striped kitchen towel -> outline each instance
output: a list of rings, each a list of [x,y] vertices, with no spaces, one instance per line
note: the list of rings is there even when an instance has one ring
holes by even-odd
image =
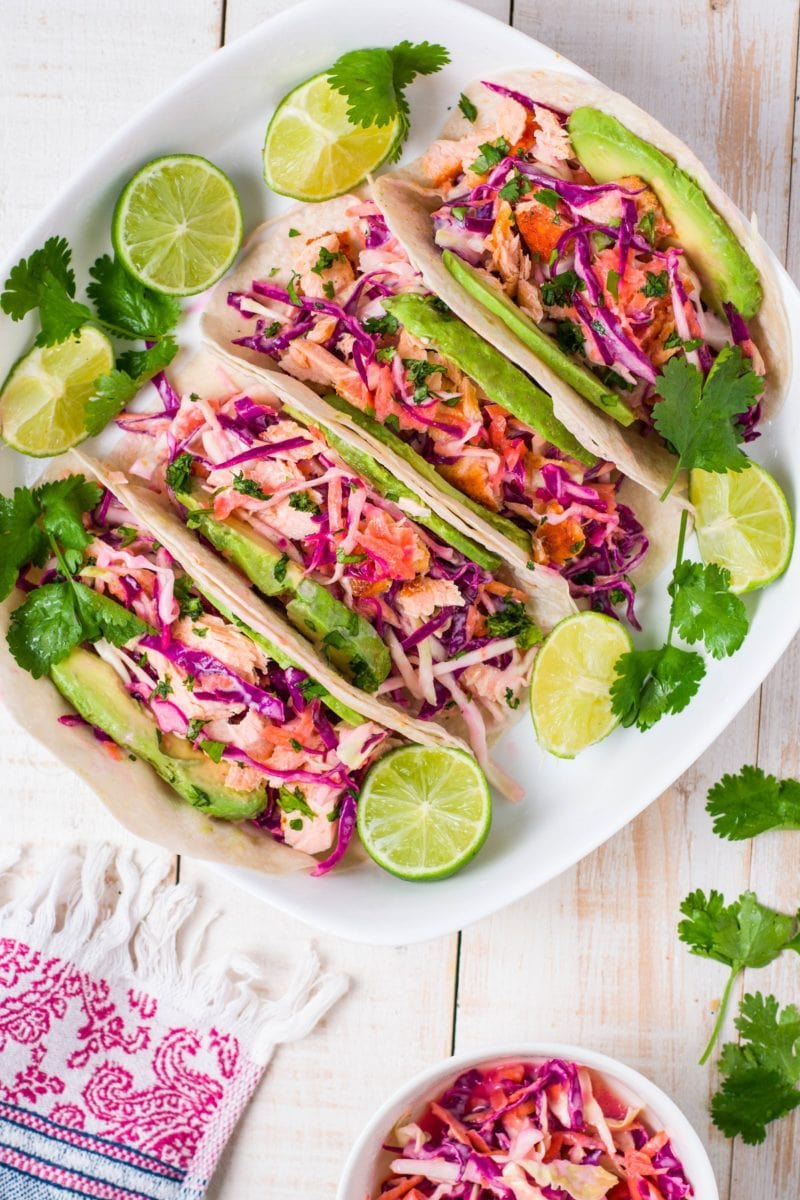
[[[223,1148],[277,1045],[303,1037],[346,988],[344,976],[322,973],[310,948],[284,997],[268,1001],[255,984],[263,973],[255,964],[239,958],[197,965],[200,937],[191,938],[190,931],[207,927],[194,892],[185,885],[165,886],[163,857],[140,871],[130,856],[100,845],[82,855],[66,854],[30,890],[0,907],[0,1200],[71,1200],[72,1196],[107,1200],[200,1200]],[[5,885],[17,855],[0,849],[0,877]]]

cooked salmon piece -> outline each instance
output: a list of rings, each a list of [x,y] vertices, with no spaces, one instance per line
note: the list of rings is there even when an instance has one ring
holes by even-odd
[[[387,565],[389,575],[396,580],[410,580],[427,570],[430,564],[430,553],[410,524],[394,520],[387,512],[376,508],[368,516],[357,536],[357,548],[368,554],[372,554]]]
[[[305,338],[294,339],[281,358],[281,366],[287,373],[305,382],[309,382],[332,388],[340,395],[363,409],[369,404],[369,394],[356,370],[342,362],[327,349]]]
[[[585,540],[579,522],[569,517],[567,520],[554,524],[543,522],[536,531],[536,538],[546,555],[545,561],[557,565],[562,565],[582,551]],[[555,501],[547,505],[550,512],[560,512],[564,510]]]
[[[335,233],[329,233],[308,241],[297,258],[297,270],[301,277],[300,282],[304,295],[314,298],[326,298],[325,285],[332,285],[334,294],[338,295],[353,283],[355,278],[353,268],[347,256],[341,238]]]
[[[559,239],[568,227],[555,211],[545,204],[533,198],[528,198],[516,207],[515,214],[518,229],[529,250],[540,257],[546,263],[557,246]]]
[[[417,578],[401,588],[398,593],[398,602],[404,614],[413,619],[424,620],[433,614],[436,608],[455,606],[462,608],[465,602],[456,585],[451,581],[443,579]]]
[[[460,458],[454,464],[442,464],[438,468],[443,477],[452,483],[467,495],[494,511],[499,511],[501,506],[491,482],[492,478],[487,459],[469,456]]]

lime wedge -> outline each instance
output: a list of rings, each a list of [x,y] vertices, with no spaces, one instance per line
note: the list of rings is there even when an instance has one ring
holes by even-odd
[[[220,278],[232,263],[241,245],[243,234],[243,219],[238,195],[229,178],[216,166],[203,157],[187,154],[177,154],[154,159],[135,174],[123,190],[116,204],[112,225],[112,239],[116,253],[130,272],[147,286],[159,292],[176,295],[188,295],[204,291]]]
[[[616,675],[615,665],[620,656],[632,649],[631,637],[619,621],[600,613],[582,612],[560,622],[545,640],[535,659],[530,688],[531,713],[537,737],[546,750],[558,757],[573,758],[584,749],[606,737],[620,721],[611,708],[610,688]]]
[[[14,365],[0,393],[0,433],[4,441],[17,451],[33,457],[45,457],[59,455],[88,437],[86,425],[86,406],[93,393],[95,382],[99,376],[113,369],[115,358],[113,346],[105,334],[93,326],[85,325],[67,340],[51,347],[33,349]]]
[[[302,201],[319,202],[342,194],[354,187],[387,158],[401,133],[399,116],[385,126],[356,127],[347,118],[347,99],[329,85],[327,75],[323,73],[302,83],[282,100],[268,125],[263,152],[264,180],[273,191]]]
[[[729,570],[731,577],[731,590],[736,593],[748,592],[767,585],[784,572],[791,557],[794,534],[792,517],[785,496],[775,479],[759,465],[752,463],[743,471],[717,474],[695,469],[690,475],[690,499],[695,508],[696,530],[700,552],[705,563],[713,562]]]
[[[474,857],[485,841],[491,822],[491,799],[487,780],[474,758],[465,752],[453,749],[405,746],[387,754],[371,767],[361,789],[358,807],[358,831],[364,847],[377,864],[400,878],[417,881],[441,879],[452,874]]]

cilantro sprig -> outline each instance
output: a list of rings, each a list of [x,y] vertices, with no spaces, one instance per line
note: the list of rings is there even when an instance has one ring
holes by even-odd
[[[666,640],[660,648],[626,652],[616,663],[616,677],[611,689],[612,709],[624,726],[636,725],[642,731],[648,730],[666,714],[676,714],[685,708],[696,693],[705,674],[705,663],[699,653],[672,645],[676,633],[691,645],[701,642],[713,657],[720,658],[733,654],[742,644],[749,625],[746,609],[741,599],[729,590],[730,576],[728,571],[715,565],[683,561],[688,514],[684,510],[681,520],[675,566],[668,590],[671,597],[670,622]]]
[[[790,1003],[781,1010],[775,996],[756,993],[743,996],[735,1023],[742,1041],[724,1044],[718,1065],[723,1079],[711,1102],[711,1114],[715,1125],[728,1137],[740,1135],[747,1144],[759,1144],[765,1140],[767,1124],[788,1114],[800,1104],[800,1010]]]
[[[382,127],[399,118],[400,132],[391,158],[397,160],[408,135],[410,111],[405,91],[417,76],[438,73],[451,59],[445,47],[425,41],[415,44],[404,40],[391,48],[369,48],[347,52],[338,58],[328,72],[328,83],[346,98],[348,119],[353,125],[368,128],[372,125]]]
[[[705,379],[700,371],[682,355],[669,357],[654,386],[661,399],[654,406],[652,412],[653,422],[658,432],[674,449],[678,457],[674,473],[661,498],[666,499],[681,470],[698,468],[717,473],[745,470],[750,463],[739,446],[742,434],[737,420],[754,402],[763,390],[763,380],[756,374],[738,346],[727,346],[720,351]]]
[[[87,295],[94,307],[77,300],[71,248],[65,238],[54,236],[12,268],[0,298],[0,307],[14,322],[37,310],[41,327],[33,345],[44,348],[67,340],[88,323],[99,326],[118,340],[147,342],[144,349],[127,350],[119,355],[113,370],[98,377],[93,394],[87,405],[86,426],[91,436],[100,432],[125,406],[142,385],[170,364],[178,349],[173,333],[181,312],[179,301],[147,288],[124,268],[117,257],[101,255],[90,268]]]
[[[760,767],[745,765],[738,774],[726,774],[708,791],[706,810],[714,819],[713,830],[719,836],[733,841],[748,839],[771,829],[800,830],[800,782],[794,779],[778,780],[775,776],[766,774]]]
[[[800,926],[797,917],[777,912],[760,904],[753,892],[745,892],[734,902],[726,904],[723,895],[714,889],[707,895],[698,889],[685,898],[680,909],[684,917],[678,927],[679,937],[695,955],[711,959],[728,967],[729,971],[718,1014],[710,1039],[700,1059],[702,1065],[708,1060],[723,1023],[730,994],[737,976],[746,968],[758,968],[768,965],[787,949],[800,953]]]
[[[37,679],[68,655],[79,643],[105,638],[117,646],[150,631],[146,624],[111,598],[88,587],[76,577],[91,539],[83,524],[82,515],[100,502],[101,488],[78,474],[31,489],[17,488],[12,497],[0,497],[0,536],[4,549],[0,565],[0,599],[5,599],[12,591],[20,571],[29,566],[41,567],[52,557],[56,560],[56,579],[36,588],[12,614],[7,639],[13,658]]]

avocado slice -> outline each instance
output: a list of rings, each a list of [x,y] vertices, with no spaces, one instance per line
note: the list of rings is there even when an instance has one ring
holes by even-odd
[[[289,621],[315,644],[330,662],[358,687],[371,692],[387,677],[391,669],[391,657],[388,649],[376,631],[365,618],[350,610],[323,585],[306,577],[299,565],[285,557],[273,544],[232,515],[223,521],[215,518],[196,495],[182,491],[177,498],[191,514],[191,524],[226,558],[237,566],[263,595],[276,598],[285,608]]]
[[[503,321],[514,334],[545,363],[549,366],[582,397],[611,416],[623,426],[630,426],[637,418],[617,393],[607,391],[599,379],[563,351],[554,339],[547,334],[504,293],[494,286],[478,271],[448,249],[442,255],[444,266],[470,296]]]
[[[502,559],[460,531],[428,507],[421,498],[370,455],[347,442],[329,426],[315,419],[315,424],[324,432],[326,439],[348,465],[371,484],[386,499],[394,503],[407,500],[421,506],[426,510],[424,514],[414,514],[413,519],[485,569],[495,573],[502,565]],[[447,490],[438,474],[398,438],[394,441],[392,432],[336,395],[330,394],[325,399],[331,406],[350,416],[363,428],[392,448],[421,473],[431,478],[439,490]],[[299,411],[286,404],[284,409],[298,421],[309,420]],[[460,501],[464,500],[462,494],[453,488],[451,493]],[[420,470],[417,461],[424,464],[430,474]],[[529,545],[526,538],[524,548],[527,552]],[[483,514],[482,505],[475,508]],[[521,532],[514,525],[516,536]]]
[[[326,402],[352,419],[354,423],[382,442],[403,459],[422,477],[455,502],[467,508],[489,524],[498,532],[513,542],[528,556],[531,551],[530,537],[511,520],[489,510],[451,484],[429,463],[392,430],[369,415],[351,405],[341,397],[332,393],[325,396]],[[456,548],[462,549],[473,561],[495,572],[503,561],[498,556],[484,549],[439,519],[447,531],[440,534]],[[405,497],[418,498],[388,471],[370,458],[371,468],[375,476],[371,480],[389,500]],[[432,520],[420,517],[420,523],[425,524],[435,532],[439,532]],[[382,473],[385,477],[385,489],[376,481]]]
[[[264,788],[248,792],[235,791],[225,785],[226,765],[216,763],[186,742],[180,741],[181,757],[166,753],[156,724],[127,692],[113,668],[94,653],[78,647],[65,659],[51,668],[50,674],[55,686],[85,720],[101,729],[123,749],[143,759],[188,803],[212,816],[228,820],[245,820],[257,815],[266,807],[267,797]]]
[[[638,175],[654,190],[675,230],[676,238],[701,276],[707,300],[720,313],[724,303],[732,303],[746,320],[756,314],[762,302],[762,291],[759,272],[725,221],[712,207],[698,183],[660,150],[631,132],[614,117],[590,107],[574,109],[568,120],[568,128],[575,152],[582,165],[600,183],[614,181],[629,175]]]
[[[563,452],[590,466],[597,461],[554,415],[551,397],[496,349],[441,305],[434,297],[405,293],[386,299],[384,306],[414,336],[431,341],[437,350],[476,382],[490,399],[510,412]]]

